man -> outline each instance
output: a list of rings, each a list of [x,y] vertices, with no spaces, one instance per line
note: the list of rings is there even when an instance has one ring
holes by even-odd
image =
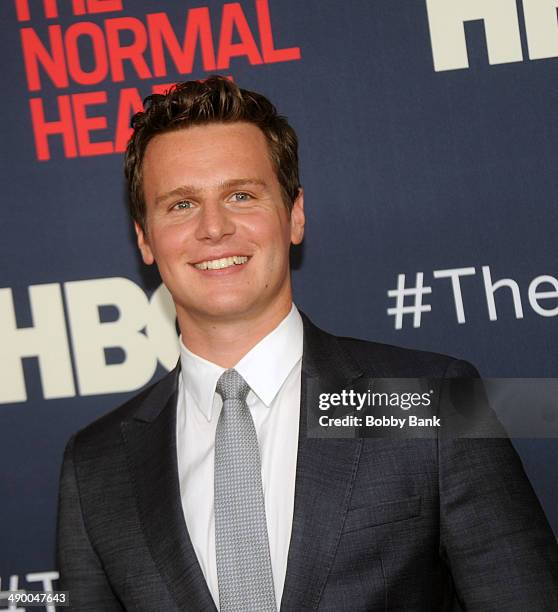
[[[134,131],[125,158],[131,208],[143,261],[156,264],[175,304],[181,335],[181,356],[177,368],[131,401],[74,435],[67,447],[61,481],[59,521],[59,562],[62,588],[69,590],[73,609],[82,611],[279,610],[289,611],[448,610],[558,610],[558,557],[554,538],[510,442],[504,439],[413,440],[309,438],[306,417],[311,405],[308,382],[317,379],[343,390],[362,378],[475,376],[473,367],[448,357],[333,336],[317,328],[292,305],[289,265],[289,245],[301,243],[304,230],[303,193],[298,180],[297,141],[294,132],[263,96],[241,89],[223,77],[212,77],[203,83],[189,82],[174,87],[166,96],[152,95],[147,109],[134,117]]]

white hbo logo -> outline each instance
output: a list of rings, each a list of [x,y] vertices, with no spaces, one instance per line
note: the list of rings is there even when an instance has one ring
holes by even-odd
[[[460,69],[469,67],[466,41],[464,27],[465,22],[483,20],[489,61],[490,65],[522,61],[524,57],[521,43],[520,24],[516,0],[426,0],[435,71],[440,71]],[[529,59],[534,60],[558,57],[558,29],[557,14],[558,0],[522,0],[523,12]]]
[[[139,388],[150,381],[159,362],[168,370],[173,368],[179,356],[174,304],[167,289],[162,284],[149,299],[140,287],[127,278],[108,278],[39,285],[29,287],[29,300],[33,325],[18,329],[12,291],[9,287],[0,290],[0,403],[21,402],[27,399],[22,359],[28,357],[37,357],[44,399],[72,397],[78,392],[81,396],[131,391]],[[110,305],[117,310],[118,316],[115,321],[101,322],[99,308]],[[105,350],[115,348],[123,352],[124,358],[120,363],[107,363]],[[64,301],[68,317],[67,323],[64,311]],[[75,373],[75,381],[72,366],[72,354]]]

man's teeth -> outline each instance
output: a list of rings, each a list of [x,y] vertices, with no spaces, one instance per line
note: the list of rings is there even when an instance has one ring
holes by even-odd
[[[226,268],[235,265],[246,263],[248,260],[248,256],[233,256],[224,258],[206,261],[195,264],[196,269],[204,270],[208,269],[213,270]]]

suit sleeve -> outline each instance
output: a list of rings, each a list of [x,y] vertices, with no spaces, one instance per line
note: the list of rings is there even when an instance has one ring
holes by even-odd
[[[57,561],[60,574],[60,590],[69,591],[70,606],[66,610],[80,612],[122,612],[124,609],[113,592],[98,556],[92,546],[84,523],[74,463],[74,436],[69,441],[65,451],[60,480],[57,537]]]
[[[472,611],[541,612],[558,610],[558,545],[538,500],[523,469],[521,462],[509,439],[496,437],[491,439],[439,438],[440,543],[441,554],[450,568],[458,598],[463,609]],[[453,362],[445,376],[478,378],[478,372],[467,362]]]

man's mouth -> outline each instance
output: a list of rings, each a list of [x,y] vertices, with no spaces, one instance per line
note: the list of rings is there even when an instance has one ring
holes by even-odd
[[[247,256],[234,255],[234,256],[227,257],[219,259],[208,260],[204,261],[194,264],[194,267],[200,270],[215,270],[227,268],[232,266],[244,264],[249,260]]]

